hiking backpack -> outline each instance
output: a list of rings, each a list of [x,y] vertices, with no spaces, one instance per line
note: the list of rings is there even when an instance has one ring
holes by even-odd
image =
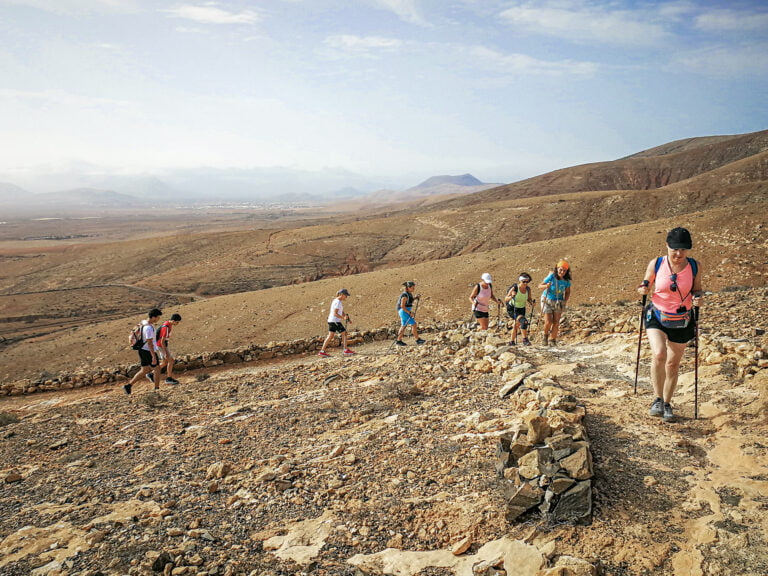
[[[163,340],[167,340],[172,330],[172,326],[169,321],[166,321],[157,329],[156,334],[156,341],[159,346]]]
[[[131,331],[129,335],[129,345],[132,349],[137,350],[141,349],[144,345],[143,334],[143,324],[139,323]]]

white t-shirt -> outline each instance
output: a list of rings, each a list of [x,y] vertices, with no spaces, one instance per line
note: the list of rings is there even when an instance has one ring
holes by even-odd
[[[155,331],[154,326],[150,324],[148,320],[142,320],[142,338],[144,341],[143,350],[151,351],[155,349],[154,342],[155,335]]]
[[[329,314],[328,318],[328,322],[342,322],[344,314],[343,309],[343,303],[341,299],[337,297],[333,301],[331,305]],[[338,316],[337,316],[335,312],[338,312]],[[341,318],[337,317],[341,315]]]

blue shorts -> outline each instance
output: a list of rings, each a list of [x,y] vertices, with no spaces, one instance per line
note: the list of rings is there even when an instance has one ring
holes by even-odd
[[[398,312],[401,322],[401,326],[416,325],[416,320],[409,315],[409,311],[403,309],[399,309]]]

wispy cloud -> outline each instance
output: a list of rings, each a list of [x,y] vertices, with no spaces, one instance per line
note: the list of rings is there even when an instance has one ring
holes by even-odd
[[[136,0],[67,0],[65,3],[60,0],[0,0],[0,5],[7,4],[5,5],[25,6],[57,14],[74,14],[108,12],[134,12],[139,10]]]
[[[472,56],[476,64],[491,68],[498,73],[508,75],[550,75],[593,76],[598,70],[598,65],[592,62],[566,60],[554,61],[548,61],[534,58],[524,54],[507,54],[482,46],[473,46],[465,49],[466,53]]]
[[[499,17],[509,25],[520,28],[527,32],[543,34],[577,42],[619,45],[656,45],[670,36],[662,22],[659,14],[640,10],[611,9],[610,5],[575,2],[571,3],[557,3],[538,2],[534,3],[520,3],[501,12]]]
[[[404,21],[412,24],[423,25],[427,25],[428,23],[421,14],[418,8],[418,0],[375,0],[375,3],[383,9],[393,12]]]
[[[390,51],[401,47],[403,43],[400,39],[375,36],[333,35],[325,39],[325,44],[331,48],[343,51],[359,53],[370,53],[378,51],[386,50]]]
[[[199,23],[212,24],[255,24],[261,20],[261,15],[252,10],[246,10],[238,12],[230,12],[218,7],[216,3],[210,3],[203,5],[180,5],[174,8],[161,11],[178,18],[194,21]]]
[[[715,78],[768,78],[768,43],[763,42],[742,47],[724,45],[709,47],[677,54],[673,59],[672,64],[700,75]]]
[[[716,32],[720,31],[745,33],[746,32],[760,32],[768,35],[768,11],[754,12],[723,9],[706,11],[695,18],[695,26],[699,29],[711,32]]]

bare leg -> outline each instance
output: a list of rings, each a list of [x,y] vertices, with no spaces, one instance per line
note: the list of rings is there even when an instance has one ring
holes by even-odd
[[[554,340],[558,337],[560,321],[562,312],[556,311],[551,315],[553,316],[552,321],[552,325],[550,337]]]
[[[326,352],[326,348],[330,343],[334,336],[334,332],[329,332],[326,338],[323,343],[321,350],[322,352]]]

